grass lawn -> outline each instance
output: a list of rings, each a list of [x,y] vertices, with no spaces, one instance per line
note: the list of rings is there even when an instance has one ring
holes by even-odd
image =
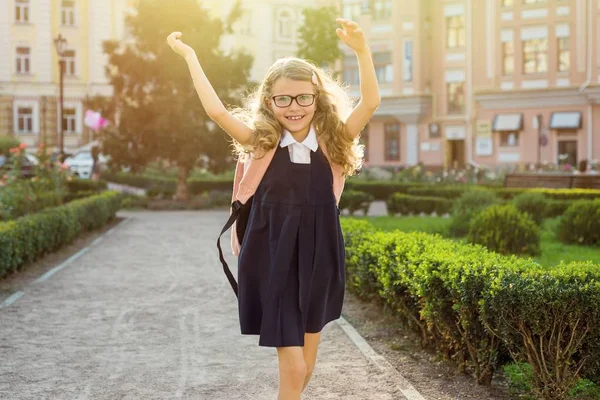
[[[549,267],[556,265],[562,260],[569,262],[572,261],[592,261],[600,265],[600,247],[584,246],[564,244],[558,240],[555,231],[558,226],[559,222],[558,218],[543,221],[544,222],[541,233],[541,255],[534,258],[538,262],[543,265]],[[431,233],[438,233],[446,237],[451,218],[437,217],[353,217],[357,219],[365,219],[369,221],[377,228],[386,231],[399,230],[407,232],[420,231]]]

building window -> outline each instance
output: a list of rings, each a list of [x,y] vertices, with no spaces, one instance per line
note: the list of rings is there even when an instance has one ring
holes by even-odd
[[[512,7],[514,4],[514,0],[502,0],[502,7]]]
[[[500,132],[500,146],[505,147],[518,147],[519,145],[519,136],[518,132]]]
[[[17,125],[16,129],[17,133],[33,133],[33,111],[32,107],[17,107]]]
[[[295,27],[293,14],[288,10],[281,10],[278,15],[278,22],[277,29],[279,38],[289,40],[293,39],[293,36]]]
[[[379,83],[389,83],[393,81],[393,70],[392,57],[391,52],[385,52],[383,53],[374,53],[373,58],[374,63],[377,77]]]
[[[21,23],[25,23],[29,22],[29,8],[30,10],[29,0],[16,0],[15,5],[15,21]]]
[[[465,111],[465,101],[464,86],[464,82],[447,82],[448,108],[448,114],[463,114]]]
[[[369,135],[369,125],[366,125],[363,129],[360,134],[359,143],[365,146],[364,149],[364,161],[368,161],[368,155]]]
[[[446,34],[447,48],[460,48],[465,47],[465,20],[464,15],[457,15],[455,16],[451,16],[446,18]]]
[[[343,18],[351,20],[356,22],[360,18],[362,5],[361,4],[362,0],[345,0],[342,5],[342,12]]]
[[[539,73],[543,73],[547,72],[547,54],[548,42],[546,38],[542,39],[534,39],[523,41],[523,69],[525,74]]]
[[[345,57],[344,62],[344,79],[348,84],[353,85],[359,85],[359,70],[357,60],[355,56],[348,56],[350,57]]]
[[[558,40],[558,71],[562,72],[569,71],[570,67],[570,56],[569,41],[569,37],[560,37],[556,40]]]
[[[527,5],[538,4],[546,3],[547,0],[523,0],[523,4]]]
[[[75,26],[75,0],[62,0],[61,5],[61,21],[63,26]]]
[[[514,71],[514,44],[511,40],[510,42],[502,42],[502,66],[503,70],[502,71],[504,75],[512,75]]]
[[[404,82],[412,82],[413,78],[413,43],[412,39],[404,39],[404,58],[403,62],[404,72]]]
[[[16,74],[30,74],[30,63],[31,65],[30,59],[31,55],[30,54],[30,47],[16,47]]]
[[[76,110],[73,108],[65,108],[63,112],[63,119],[62,123],[63,129],[65,133],[76,133]]]
[[[75,76],[76,74],[76,55],[75,50],[65,50],[64,52],[64,56],[63,58],[65,62],[65,75],[68,76]]]
[[[384,125],[385,143],[385,161],[400,161],[400,123],[387,123]]]
[[[392,18],[392,10],[393,6],[391,0],[374,0],[373,7],[372,16],[374,20],[384,20]]]

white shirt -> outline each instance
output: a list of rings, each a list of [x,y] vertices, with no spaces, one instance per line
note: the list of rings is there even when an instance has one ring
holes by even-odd
[[[291,162],[302,164],[310,164],[310,151],[316,152],[318,145],[316,134],[313,126],[311,125],[308,135],[301,143],[297,142],[293,136],[288,130],[284,129],[282,138],[280,142],[280,147],[284,147],[288,146]]]

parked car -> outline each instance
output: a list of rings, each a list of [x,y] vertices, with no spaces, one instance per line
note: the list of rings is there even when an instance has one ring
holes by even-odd
[[[22,162],[21,171],[21,177],[26,178],[30,178],[34,176],[34,164],[36,163],[31,161],[30,157],[26,156]],[[13,155],[9,154],[8,156],[0,156],[0,176],[13,169],[14,165]],[[34,155],[33,157],[37,162],[37,159]]]
[[[68,166],[70,171],[75,175],[82,179],[87,179],[91,178],[92,172],[93,160],[91,151],[87,150],[83,150],[78,152],[72,156],[66,158],[64,162]],[[108,159],[105,155],[99,154],[98,159],[101,168],[107,163]]]

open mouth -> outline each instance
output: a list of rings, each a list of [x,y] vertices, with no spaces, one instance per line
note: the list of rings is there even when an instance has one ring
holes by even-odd
[[[288,120],[293,121],[298,121],[304,118],[304,115],[300,116],[288,116],[284,117]]]

